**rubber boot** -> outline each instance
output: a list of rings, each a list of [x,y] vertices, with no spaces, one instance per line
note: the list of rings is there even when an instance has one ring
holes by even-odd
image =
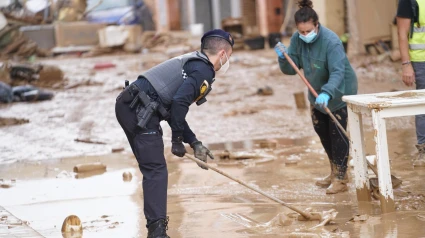
[[[413,163],[413,166],[416,167],[425,167],[425,144],[418,144],[420,145],[416,145],[419,154],[417,158]]]
[[[168,230],[168,221],[169,221],[168,217],[165,219],[161,219],[149,225],[148,230],[148,234],[147,238],[170,238],[165,231]]]
[[[332,181],[333,176],[334,172],[334,165],[331,161],[330,163],[331,171],[329,175],[316,181],[315,185],[321,187],[325,188],[329,187]]]
[[[348,181],[348,176],[346,172],[346,169],[341,169],[339,166],[335,165],[334,171],[334,176],[332,180],[331,185],[327,188],[326,193],[327,194],[334,194],[341,193],[349,190],[347,185]]]

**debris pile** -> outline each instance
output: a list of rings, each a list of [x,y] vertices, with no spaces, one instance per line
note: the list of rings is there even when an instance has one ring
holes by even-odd
[[[50,51],[43,49],[38,47],[37,43],[31,40],[20,31],[19,28],[21,25],[11,23],[13,24],[8,24],[4,27],[0,29],[0,59],[7,59],[19,57],[20,58],[28,58],[32,56],[46,57],[51,55]]]

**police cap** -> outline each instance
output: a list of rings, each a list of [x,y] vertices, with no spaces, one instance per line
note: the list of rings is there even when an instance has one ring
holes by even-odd
[[[210,31],[209,31],[205,33],[201,39],[201,43],[204,44],[204,40],[211,37],[216,37],[221,38],[225,40],[233,47],[234,43],[234,40],[230,33],[224,31],[220,29],[215,29]]]

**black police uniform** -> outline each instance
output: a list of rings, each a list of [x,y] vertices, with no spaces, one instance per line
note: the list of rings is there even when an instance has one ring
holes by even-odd
[[[135,156],[138,162],[140,170],[143,175],[144,211],[147,221],[147,226],[160,219],[166,219],[167,186],[168,184],[168,173],[166,163],[164,156],[164,146],[162,138],[162,131],[160,125],[161,118],[158,114],[154,114],[144,130],[137,126],[136,109],[130,109],[129,105],[132,101],[135,95],[129,95],[128,88],[117,98],[115,110],[118,121],[125,133]],[[173,97],[173,100],[169,108],[171,117],[167,120],[172,130],[172,137],[183,137],[183,141],[190,144],[197,140],[195,135],[190,128],[185,118],[191,104],[201,96],[201,89],[206,80],[210,86],[213,83],[215,72],[212,64],[199,60],[189,60],[183,67],[182,75],[185,79]],[[136,84],[138,88],[142,90],[153,100],[160,100],[156,91],[148,80],[141,75],[133,84]]]
[[[168,177],[167,165],[164,156],[164,145],[162,139],[162,130],[160,126],[160,120],[167,120],[172,130],[173,153],[179,156],[184,156],[183,142],[191,144],[197,158],[206,161],[206,155],[212,157],[211,153],[197,139],[185,119],[190,105],[195,102],[199,105],[206,101],[205,97],[211,90],[215,75],[214,67],[205,54],[200,52],[193,52],[166,61],[145,72],[134,82],[129,86],[117,97],[115,109],[117,119],[124,131],[139,165],[140,170],[143,175],[144,207],[144,213],[147,220],[148,237],[167,237],[166,232],[168,221],[166,214]],[[217,29],[207,32],[201,39],[202,49],[206,49],[204,45],[206,39],[210,37],[216,37],[224,39],[233,47],[234,41],[229,33]]]

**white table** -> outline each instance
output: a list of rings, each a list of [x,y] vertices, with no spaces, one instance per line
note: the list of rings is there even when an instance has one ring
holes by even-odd
[[[395,211],[393,190],[391,180],[391,175],[388,151],[385,119],[393,117],[409,116],[421,114],[425,114],[425,90],[414,90],[412,91],[404,91],[385,93],[347,96],[343,96],[343,101],[347,102],[348,110],[348,118],[351,141],[351,155],[354,160],[354,171],[357,196],[358,201],[370,201],[370,196],[368,170],[365,154],[365,150],[363,128],[362,115],[370,115],[372,118],[374,133],[374,139],[376,143],[376,151],[379,186],[381,207],[382,213],[387,213]]]

